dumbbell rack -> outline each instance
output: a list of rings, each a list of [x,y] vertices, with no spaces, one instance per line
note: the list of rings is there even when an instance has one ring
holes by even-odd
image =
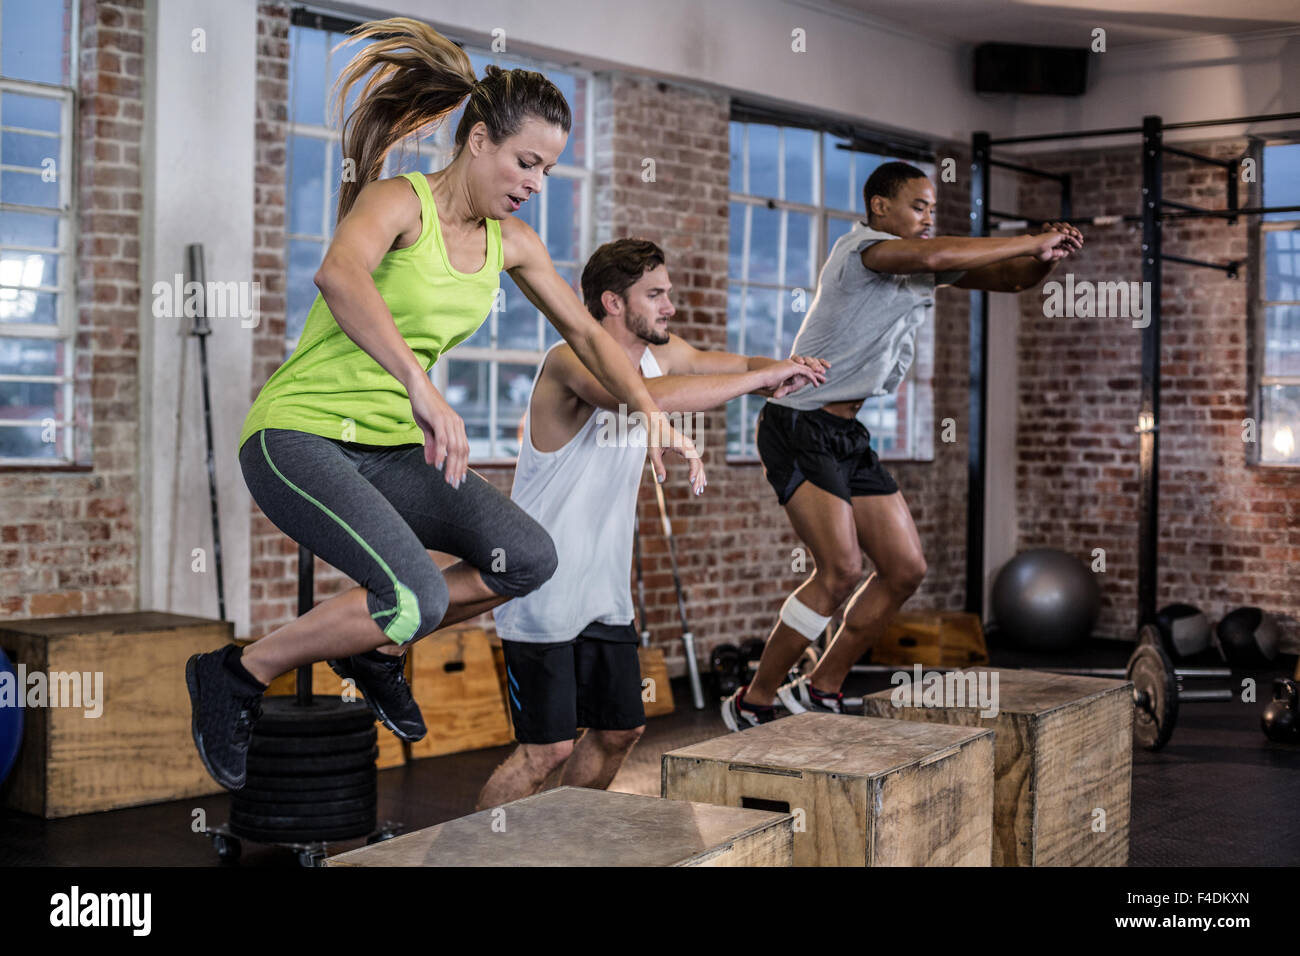
[[[230,821],[203,829],[203,834],[208,836],[222,862],[234,863],[241,857],[243,841],[284,848],[294,852],[300,865],[306,867],[321,866],[326,858],[329,839],[297,840],[281,840],[253,837],[235,828]],[[298,591],[298,615],[306,614],[314,605],[314,554],[301,544],[299,548]],[[319,705],[312,688],[312,664],[298,667],[296,674],[295,707],[305,709]],[[400,834],[404,824],[386,820],[378,823],[370,833],[332,839],[354,839],[358,836],[366,836],[366,846],[390,839]],[[238,797],[232,794],[232,804]],[[373,758],[369,765],[374,768]],[[373,730],[373,719],[369,725]]]

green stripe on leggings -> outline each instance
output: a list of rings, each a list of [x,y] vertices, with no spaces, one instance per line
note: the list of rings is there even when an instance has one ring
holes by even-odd
[[[295,485],[273,464],[265,445],[265,429],[258,435],[265,459],[274,472],[286,485],[318,507],[337,523],[374,559],[391,581],[397,596],[397,607],[371,615],[372,619],[396,614],[383,629],[385,635],[398,644],[403,644],[413,638],[419,623],[418,599],[412,590],[400,582],[387,564],[346,522],[322,503]],[[389,630],[395,628],[396,633]]]

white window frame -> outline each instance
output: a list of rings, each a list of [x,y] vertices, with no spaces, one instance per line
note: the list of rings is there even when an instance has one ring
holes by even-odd
[[[1252,463],[1260,467],[1294,469],[1300,469],[1300,463],[1273,461],[1265,459],[1266,450],[1263,433],[1264,427],[1264,389],[1272,385],[1300,386],[1300,375],[1269,375],[1265,373],[1267,349],[1268,308],[1274,306],[1287,306],[1300,307],[1300,299],[1286,300],[1271,300],[1267,298],[1267,234],[1271,232],[1294,232],[1300,240],[1300,217],[1288,220],[1260,220],[1258,224],[1260,229],[1256,265],[1259,277],[1256,304],[1257,357],[1255,389],[1255,404],[1257,409],[1259,429],[1257,451]],[[1277,140],[1265,142],[1264,147],[1299,144],[1300,140]],[[1300,445],[1300,430],[1293,436],[1296,443]],[[1264,168],[1264,178],[1269,175]]]
[[[813,205],[750,194],[750,153],[749,132],[752,125],[773,125],[778,134],[776,163],[779,195],[786,195],[785,131],[794,127],[729,120],[743,124],[741,189],[729,192],[729,205],[739,203],[745,206],[744,238],[741,259],[741,277],[732,278],[728,264],[728,293],[738,283],[742,289],[742,314],[749,288],[792,291],[803,286],[785,284],[787,217],[782,216],[778,247],[778,284],[753,282],[749,278],[752,208],[757,207],[791,211],[813,216],[814,226],[810,235],[813,288],[806,290],[809,305],[815,292],[817,279],[828,256],[826,248],[830,219],[852,223],[865,220],[865,210],[859,213],[861,182],[856,169],[857,152],[851,152],[848,177],[849,199],[854,212],[826,206],[824,146],[829,131],[813,129]],[[901,386],[909,439],[907,453],[881,452],[880,457],[885,460],[916,461],[932,460],[932,454],[927,455],[916,421],[916,388],[910,386],[917,363],[915,362]],[[750,419],[751,404],[766,401],[762,397],[746,394],[734,400],[739,403],[742,426],[740,452],[727,451],[727,461],[750,464],[759,460],[753,446],[753,436],[745,425]],[[868,399],[858,417],[866,422],[874,437],[882,430],[870,423],[874,417],[878,422],[882,411]],[[777,309],[775,339],[779,346],[784,334],[784,309]],[[917,354],[927,341],[933,349],[933,337],[918,331]],[[737,350],[746,355],[745,327],[742,321]],[[729,425],[725,444],[730,449],[731,437]]]
[[[62,407],[68,417],[56,418],[56,454],[53,458],[0,457],[0,466],[19,466],[25,468],[55,468],[75,464],[76,434],[76,342],[79,308],[76,299],[76,256],[77,236],[76,170],[73,158],[73,137],[76,127],[76,95],[79,53],[76,25],[79,21],[79,0],[71,0],[71,22],[75,27],[69,31],[69,73],[67,86],[0,77],[0,92],[52,99],[60,103],[60,133],[7,126],[4,131],[61,139],[56,177],[59,185],[59,207],[47,207],[5,202],[0,194],[0,214],[8,212],[56,217],[59,225],[56,248],[0,244],[1,251],[26,251],[57,256],[58,272],[56,284],[22,288],[28,291],[52,293],[57,295],[56,324],[0,322],[0,337],[61,340],[64,344],[62,366],[56,375],[0,374],[0,381],[57,385],[63,399]],[[0,418],[0,426],[42,427],[48,420]],[[0,171],[43,172],[38,168],[0,163]],[[0,128],[4,117],[0,111]]]
[[[339,152],[338,131],[332,127],[293,121],[291,101],[286,143],[286,279],[289,267],[288,244],[295,240],[322,242],[322,256],[333,234],[335,180],[330,175],[340,167],[335,158]],[[498,385],[500,365],[523,364],[536,366],[542,361],[546,348],[546,321],[539,310],[534,311],[539,320],[537,350],[497,348],[498,320],[501,313],[494,308],[485,320],[492,344],[488,347],[460,345],[434,363],[430,380],[444,394],[448,385],[448,361],[488,362],[487,394],[489,455],[470,457],[471,466],[515,465],[517,456],[499,453]],[[503,56],[466,45],[466,52],[495,64],[503,59],[522,63],[545,74],[551,71],[563,72],[584,84],[584,149],[579,164],[556,164],[547,177],[569,179],[578,184],[580,203],[576,260],[555,260],[556,269],[572,267],[577,277],[590,253],[593,232],[594,108],[594,76],[592,72],[524,56]],[[325,163],[322,235],[290,232],[292,191],[292,137],[297,135],[322,140],[326,142]],[[454,127],[444,122],[434,133],[433,169],[442,168],[454,154]],[[551,190],[545,188],[529,202],[538,202],[539,235],[546,245]],[[502,273],[502,296],[523,295]],[[427,146],[418,143],[417,167],[423,169]],[[401,146],[390,153],[386,176],[400,154]],[[286,342],[286,356],[296,347],[297,339]],[[331,73],[330,53],[327,48],[325,77]],[[292,64],[288,81],[291,98],[293,85]],[[308,26],[294,26],[290,29],[316,29]]]

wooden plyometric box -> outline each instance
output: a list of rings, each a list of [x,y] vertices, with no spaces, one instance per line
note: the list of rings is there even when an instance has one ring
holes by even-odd
[[[713,806],[645,796],[564,786],[327,859],[330,866],[624,866],[647,867],[678,866],[791,866],[793,818],[788,814]]]
[[[993,865],[1017,866],[1046,865],[1126,866],[1129,846],[1133,708],[1131,686],[1127,681],[1009,669],[975,668],[960,672],[966,685],[959,695],[956,681],[934,701],[940,706],[925,706],[924,682],[920,706],[896,706],[890,697],[902,688],[872,694],[863,701],[867,715],[992,729],[996,733]],[[970,675],[981,674],[989,691],[997,674],[995,716],[970,701]]]
[[[332,670],[326,662],[316,662],[312,669],[312,695],[346,695],[359,707],[367,706],[359,689],[353,697],[352,688],[346,688],[341,677]],[[380,722],[376,721],[379,754],[376,763],[378,770],[405,765],[407,744],[395,735]],[[266,691],[266,696],[295,695],[297,687],[297,671],[293,670],[273,680]],[[409,682],[411,674],[410,656],[408,651],[405,672]]]
[[[806,713],[782,719],[665,753],[662,765],[662,793],[666,798],[794,813],[794,865],[957,865],[986,866],[990,863],[992,832],[993,734],[986,730],[938,726],[855,716]]]
[[[890,621],[884,633],[871,648],[870,661],[877,664],[905,664],[920,663],[926,666],[965,666],[983,664],[989,660],[979,616],[971,613],[944,611],[908,611],[896,614]]]
[[[407,654],[411,659],[411,684],[414,696],[421,709],[428,731],[424,739],[409,745],[411,758],[420,758],[513,743],[513,735],[497,675],[491,647],[486,632],[479,628],[459,628],[437,632],[415,643]]]
[[[30,696],[39,684],[45,687],[45,703],[25,708],[24,737],[16,764],[3,789],[5,806],[25,812],[52,818],[215,793],[222,790],[202,766],[191,736],[191,707],[185,679],[185,665],[190,655],[215,650],[233,639],[233,624],[204,618],[149,611],[130,613],[7,621],[0,625],[0,644],[25,676],[24,703],[40,699]]]

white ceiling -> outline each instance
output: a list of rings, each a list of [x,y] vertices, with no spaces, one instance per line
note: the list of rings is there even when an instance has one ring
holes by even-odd
[[[1093,28],[1105,28],[1107,49],[1203,36],[1247,33],[1257,31],[1300,27],[1300,0],[1088,0],[1084,2],[1064,0],[793,0],[804,5],[896,24],[911,33],[957,43],[1003,42],[1060,46],[1089,47]]]

